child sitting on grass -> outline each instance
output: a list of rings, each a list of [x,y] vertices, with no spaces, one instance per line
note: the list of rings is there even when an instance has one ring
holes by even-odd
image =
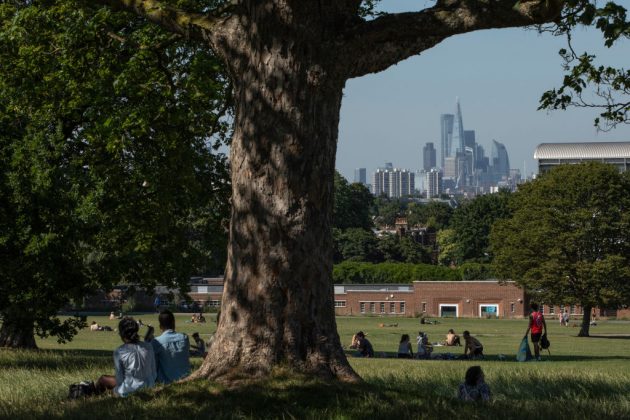
[[[467,371],[465,377],[465,382],[460,384],[458,388],[458,398],[463,401],[489,401],[491,397],[490,387],[485,383],[483,371],[480,366],[472,366]]]

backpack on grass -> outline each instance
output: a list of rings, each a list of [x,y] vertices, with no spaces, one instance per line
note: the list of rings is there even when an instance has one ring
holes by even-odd
[[[550,348],[550,342],[548,338],[546,333],[541,336],[540,345],[542,349],[546,349],[550,354],[549,346]]]
[[[82,382],[70,385],[69,390],[68,399],[77,399],[91,396],[97,394],[95,384],[91,381],[82,381]]]

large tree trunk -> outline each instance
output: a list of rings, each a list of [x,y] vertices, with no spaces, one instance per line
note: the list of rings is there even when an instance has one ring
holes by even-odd
[[[345,357],[336,328],[333,300],[331,224],[336,147],[340,106],[345,79],[335,75],[333,55],[324,53],[299,29],[288,26],[290,22],[274,21],[270,15],[268,20],[259,17],[257,26],[235,28],[241,32],[241,41],[225,50],[229,62],[236,66],[231,71],[241,76],[235,82],[236,113],[234,133],[231,146],[232,206],[228,259],[219,325],[207,357],[199,371],[192,377],[247,377],[267,375],[274,366],[285,365],[298,371],[347,380],[358,379]],[[274,26],[274,38],[263,38],[264,25]]]
[[[0,347],[35,349],[37,348],[34,336],[34,324],[32,320],[18,319],[14,319],[3,313],[2,326],[0,329]]]
[[[581,337],[589,337],[590,324],[592,307],[590,306],[584,306],[583,309],[583,315],[581,327],[578,336]]]

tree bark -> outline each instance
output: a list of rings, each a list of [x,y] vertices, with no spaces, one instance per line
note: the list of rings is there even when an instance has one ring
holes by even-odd
[[[347,361],[336,328],[333,299],[331,223],[336,146],[342,91],[347,78],[382,70],[433,45],[449,36],[482,28],[520,26],[551,21],[558,16],[563,0],[487,1],[441,0],[425,12],[403,14],[367,21],[358,16],[360,0],[237,0],[230,13],[209,13],[207,18],[164,6],[160,0],[98,0],[104,3],[131,10],[176,33],[205,42],[224,59],[233,82],[236,111],[231,149],[232,209],[225,283],[219,324],[208,355],[200,368],[191,378],[237,378],[268,374],[275,365],[287,365],[299,371],[348,380],[359,380]]]
[[[276,365],[286,365],[298,371],[347,380],[358,379],[345,357],[336,328],[333,300],[331,223],[333,203],[333,185],[339,114],[345,79],[335,73],[333,54],[318,49],[312,38],[316,32],[303,31],[290,25],[291,21],[259,20],[255,30],[251,27],[235,27],[236,41],[223,49],[233,73],[240,76],[235,82],[236,114],[231,149],[232,209],[226,273],[220,320],[209,353],[202,366],[192,377],[241,377],[264,376]],[[285,28],[291,34],[277,31],[272,38],[264,39],[265,25]]]
[[[37,347],[34,336],[34,324],[32,320],[17,319],[13,319],[5,314],[3,314],[2,325],[0,329],[0,347],[31,349],[36,349]]]
[[[580,330],[578,334],[579,337],[589,337],[590,324],[591,316],[592,306],[584,306],[583,309],[583,313],[582,322]]]

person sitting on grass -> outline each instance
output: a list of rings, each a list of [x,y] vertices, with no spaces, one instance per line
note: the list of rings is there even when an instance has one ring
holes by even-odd
[[[467,371],[465,377],[465,382],[460,384],[458,388],[458,398],[463,401],[489,401],[491,397],[490,387],[485,383],[483,371],[480,366],[471,366]]]
[[[356,334],[358,342],[357,348],[358,350],[358,357],[365,357],[370,358],[374,357],[374,351],[370,341],[366,339],[363,331],[360,331]]]
[[[154,348],[157,371],[157,381],[164,384],[168,384],[177,380],[184,378],[190,374],[189,352],[190,348],[189,340],[187,335],[175,332],[175,319],[173,313],[168,310],[162,310],[158,318],[160,330],[162,334],[150,341]]]
[[[95,387],[97,393],[102,393],[111,389],[118,396],[124,397],[142,388],[154,386],[157,376],[154,352],[152,346],[148,343],[139,341],[138,328],[138,324],[130,317],[125,317],[119,322],[118,331],[124,344],[118,347],[114,352],[115,376],[109,375],[104,375],[99,378]]]
[[[196,332],[192,334],[192,336],[195,342],[195,345],[191,345],[192,350],[190,352],[190,356],[192,356],[205,357],[207,353],[206,352],[206,346],[204,341],[200,337],[198,332]]]
[[[413,354],[412,347],[410,342],[410,338],[408,334],[403,334],[401,337],[398,350],[398,358],[413,358]]]
[[[429,359],[433,350],[433,346],[429,343],[428,339],[428,335],[421,331],[417,335],[417,348],[416,357],[419,359]]]
[[[469,331],[463,331],[463,337],[465,341],[464,350],[464,356],[472,359],[479,358],[483,358],[483,346],[478,339],[470,335]]]
[[[461,346],[460,338],[459,335],[455,334],[454,330],[453,329],[449,329],[447,334],[446,337],[445,345],[448,346]]]
[[[357,334],[354,334],[352,337],[350,346],[348,347],[351,349],[357,349],[358,347],[359,340],[358,339]]]

